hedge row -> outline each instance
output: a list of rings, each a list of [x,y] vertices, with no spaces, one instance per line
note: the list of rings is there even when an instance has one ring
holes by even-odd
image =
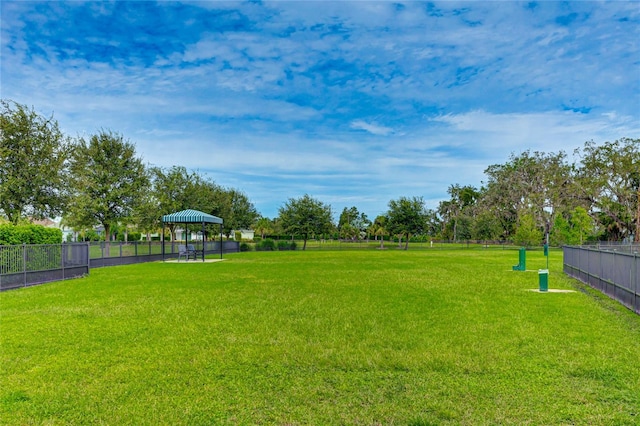
[[[256,252],[257,251],[294,250],[296,249],[296,245],[295,241],[277,241],[277,242],[272,239],[264,239],[255,245]],[[243,247],[241,243],[240,251],[248,251],[250,248],[250,246]],[[243,250],[244,247],[247,250]]]
[[[0,224],[0,245],[33,244],[58,244],[62,243],[62,231],[59,229],[49,228],[39,225],[24,225]]]

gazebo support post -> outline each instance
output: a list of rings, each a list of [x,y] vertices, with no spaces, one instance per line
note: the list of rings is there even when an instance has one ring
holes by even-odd
[[[204,262],[205,241],[205,223],[203,220],[202,225],[202,261]]]
[[[222,225],[221,223],[219,228],[220,230],[220,259],[222,259],[223,253],[223,244],[222,235],[223,237],[222,230]]]
[[[188,238],[189,232],[187,228],[188,224],[188,223],[185,222],[184,225],[184,232],[185,248],[185,252],[189,253],[188,252]],[[189,258],[188,254],[187,257],[187,263],[189,259]]]
[[[162,259],[164,263],[165,260],[165,248],[164,237],[165,227],[164,222],[163,222],[161,238],[161,243],[162,247],[161,249],[162,255]]]

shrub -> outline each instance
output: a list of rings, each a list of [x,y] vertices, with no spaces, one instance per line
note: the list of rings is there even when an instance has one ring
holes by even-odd
[[[136,241],[140,241],[142,236],[140,232],[128,232],[127,237],[127,241],[130,242]],[[117,235],[117,241],[119,241],[124,242],[125,240],[124,233],[120,231]]]
[[[105,239],[95,231],[93,230],[88,230],[83,236],[79,237],[79,240],[86,241],[101,241]]]
[[[43,226],[30,224],[28,225],[22,225],[2,224],[0,227],[0,245],[33,244],[58,244],[62,243],[62,230],[55,228],[47,228]]]
[[[244,252],[251,251],[251,247],[248,243],[244,242],[242,242],[239,248],[241,252]]]
[[[274,251],[276,247],[276,244],[274,240],[270,239],[264,239],[258,244],[256,244],[256,250],[259,251]]]
[[[294,250],[296,249],[296,245],[295,241],[279,241],[277,245],[279,251],[280,250]]]

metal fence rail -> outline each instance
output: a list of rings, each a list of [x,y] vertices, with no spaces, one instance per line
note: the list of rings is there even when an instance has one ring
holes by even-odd
[[[87,275],[90,269],[96,267],[122,265],[155,261],[163,259],[161,242],[135,242],[129,243],[119,242],[69,243],[45,245],[22,245],[0,246],[0,291],[12,289]],[[235,241],[222,241],[222,248],[219,241],[207,241],[204,247],[206,254],[228,253],[239,252],[239,243]],[[185,243],[167,242],[165,246],[165,258],[169,259],[178,256],[178,246]],[[198,242],[198,249],[202,251],[202,242]]]
[[[600,248],[567,246],[563,248],[564,253],[563,268],[566,274],[575,278],[606,294],[640,315],[640,256],[638,252],[627,249],[621,250],[622,245],[606,249]]]
[[[107,266],[114,266],[163,260],[162,242],[158,241],[152,241],[148,242],[144,241],[126,242],[113,241],[111,242],[94,242],[90,244],[90,264],[91,268]],[[179,251],[178,246],[186,244],[183,242],[164,242],[164,258],[167,259],[178,257]],[[220,245],[220,241],[205,241],[204,250],[205,255],[219,254],[221,250]],[[232,253],[239,252],[239,242],[233,241],[222,241],[222,253]],[[189,243],[195,245],[197,250],[202,250],[203,246],[203,241]]]
[[[0,246],[0,290],[4,290],[78,277],[89,273],[89,246],[85,243],[73,243],[71,244],[24,245]]]

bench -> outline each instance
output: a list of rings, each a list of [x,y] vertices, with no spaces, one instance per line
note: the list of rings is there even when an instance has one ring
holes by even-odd
[[[188,246],[180,245],[178,247],[178,263],[182,257],[186,257],[187,262],[191,256],[195,261],[197,258],[197,252],[192,244],[186,245]]]
[[[193,251],[195,254],[196,258],[202,255],[203,254],[203,250],[200,250],[196,249],[194,245],[190,244],[187,246],[189,251]]]

